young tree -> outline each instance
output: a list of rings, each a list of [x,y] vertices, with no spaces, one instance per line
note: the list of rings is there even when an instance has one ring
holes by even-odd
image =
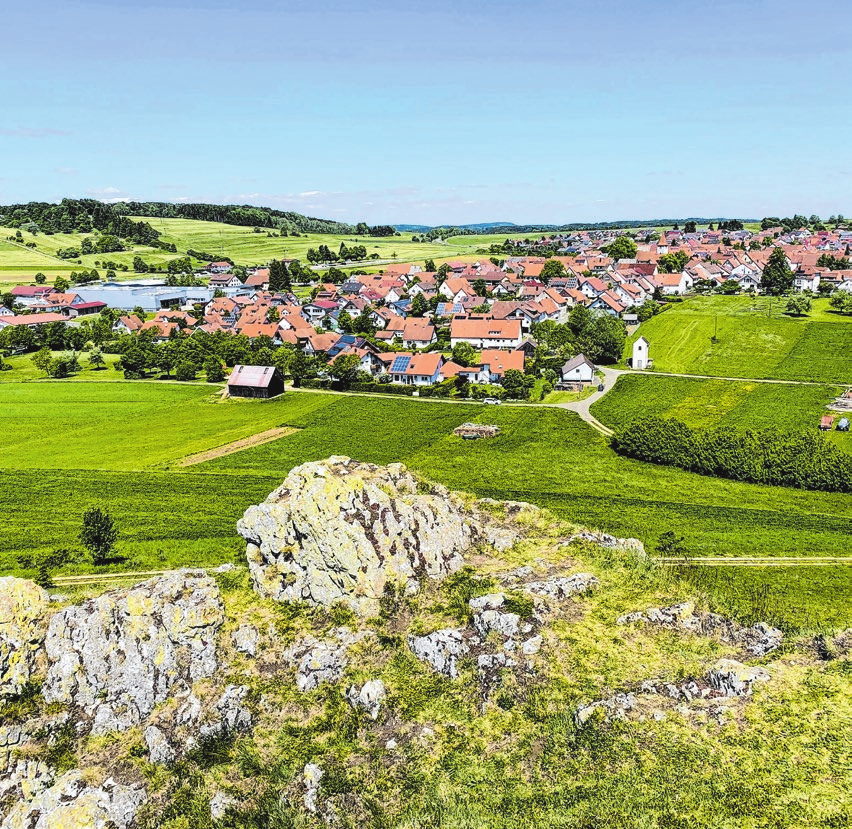
[[[54,288],[57,293],[63,293],[67,292],[70,287],[70,282],[62,276],[57,276],[54,282]]]
[[[25,569],[35,569],[37,573],[34,579],[35,583],[46,590],[55,587],[52,576],[55,571],[66,564],[72,562],[75,557],[68,549],[55,549],[49,552],[44,551],[33,554],[24,554],[17,557],[18,565]]]
[[[196,368],[194,364],[190,362],[180,362],[175,369],[175,378],[179,381],[190,381],[195,379],[196,375]]]
[[[106,563],[114,549],[118,536],[118,530],[114,520],[107,513],[98,508],[91,508],[84,513],[82,527],[79,537],[80,542],[90,551],[94,565],[100,565]]]
[[[789,299],[786,307],[787,313],[797,316],[807,315],[811,309],[811,298],[803,294],[796,294]]]
[[[436,271],[434,260],[430,258],[431,259],[426,259],[424,265],[424,269],[426,272],[433,273]]]
[[[36,284],[41,285],[45,284],[46,280],[46,276],[43,273],[39,272],[34,277]]]
[[[549,285],[553,278],[560,278],[564,276],[566,272],[566,268],[562,262],[556,259],[548,259],[543,267],[539,278],[545,285]]]
[[[33,364],[39,371],[43,371],[48,375],[53,357],[51,350],[45,346],[35,353],[31,358]]]
[[[99,347],[93,346],[89,353],[88,361],[90,366],[95,370],[101,369],[105,364],[105,360]]]

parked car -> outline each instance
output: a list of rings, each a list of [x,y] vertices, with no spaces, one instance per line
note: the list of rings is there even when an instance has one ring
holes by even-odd
[[[482,403],[492,405],[498,405],[502,402],[499,399],[491,397],[486,397],[488,398],[483,398]]]

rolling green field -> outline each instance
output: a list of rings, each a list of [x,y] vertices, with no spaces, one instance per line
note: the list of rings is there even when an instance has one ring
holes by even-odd
[[[135,256],[140,255],[146,263],[160,265],[184,255],[189,249],[231,258],[237,265],[264,265],[274,258],[296,258],[307,264],[306,251],[324,244],[337,251],[342,241],[348,245],[363,243],[369,254],[377,254],[384,263],[421,262],[430,257],[438,263],[446,259],[477,258],[472,254],[483,244],[475,241],[479,237],[457,237],[449,243],[416,243],[411,241],[412,233],[396,237],[369,238],[332,234],[310,234],[297,237],[267,237],[266,232],[254,233],[252,228],[196,220],[148,218],[143,219],[162,233],[162,241],[176,244],[178,253],[174,254],[148,247],[137,246],[123,252],[80,256],[80,261],[59,259],[56,250],[80,246],[83,237],[96,238],[93,234],[55,234],[51,236],[21,232],[25,243],[34,242],[38,247],[32,249],[5,241],[0,242],[0,283],[31,282],[36,272],[43,272],[51,281],[58,275],[66,276],[73,270],[98,268],[104,276],[105,270],[95,262],[108,260],[131,267]],[[373,271],[385,266],[368,261],[352,267]],[[135,276],[132,271],[116,273],[119,279],[129,279]],[[0,236],[14,235],[13,231],[0,229]],[[195,265],[199,267],[207,262],[196,260]]]
[[[693,297],[669,309],[641,325],[626,345],[625,358],[630,355],[633,340],[640,336],[646,336],[655,371],[728,377],[793,380],[830,383],[852,383],[852,319],[830,312],[827,299],[815,299],[813,312],[808,317],[792,318],[783,313],[784,301],[770,298],[728,297]],[[718,341],[713,344],[714,331]]]
[[[848,555],[852,523],[852,500],[847,496],[757,486],[708,478],[617,457],[602,437],[570,411],[536,407],[503,407],[292,392],[273,402],[219,401],[207,387],[144,382],[82,383],[49,382],[0,385],[0,474],[4,528],[0,564],[14,571],[16,555],[25,550],[74,545],[82,511],[98,504],[118,519],[127,566],[136,569],[220,563],[240,556],[243,546],[233,527],[246,507],[263,499],[296,464],[341,453],[376,463],[402,461],[425,476],[481,496],[533,501],[572,521],[644,541],[653,552],[659,534],[670,529],[683,536],[687,555]],[[301,430],[278,440],[181,470],[176,465],[184,456],[283,424]],[[852,608],[852,570],[842,568],[847,574],[823,589],[818,574],[808,612],[819,614],[819,596],[835,610],[839,599]],[[465,441],[450,434],[455,426],[468,420],[497,423],[503,432],[493,440]]]
[[[662,417],[678,419],[694,429],[725,425],[741,428],[762,428],[772,426],[787,430],[816,430],[821,417],[829,412],[825,405],[839,395],[844,387],[832,385],[800,385],[763,383],[756,381],[737,381],[632,374],[620,376],[613,389],[592,405],[591,411],[598,420],[614,429],[622,428],[633,420],[643,417]],[[833,430],[826,435],[845,450],[852,452],[852,432],[843,433]]]

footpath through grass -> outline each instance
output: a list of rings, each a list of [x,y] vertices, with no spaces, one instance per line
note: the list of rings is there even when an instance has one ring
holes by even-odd
[[[824,298],[814,300],[812,314],[796,319],[784,313],[786,300],[765,298],[711,296],[694,298],[673,305],[662,313],[641,325],[625,346],[625,359],[631,355],[632,341],[643,335],[650,343],[649,352],[657,371],[687,374],[834,383],[852,383],[852,318],[833,313]]]

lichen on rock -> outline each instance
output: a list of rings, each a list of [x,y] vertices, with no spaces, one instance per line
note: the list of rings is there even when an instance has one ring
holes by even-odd
[[[459,496],[434,483],[424,492],[417,479],[400,464],[381,466],[362,463],[340,455],[326,460],[304,464],[291,470],[283,484],[262,503],[248,508],[236,529],[247,542],[247,557],[254,585],[260,595],[283,601],[298,600],[329,607],[340,601],[361,615],[376,615],[386,585],[414,591],[424,578],[440,579],[459,570],[463,564],[462,554],[479,540],[506,548],[517,535],[496,530],[485,517],[470,513]]]
[[[44,660],[42,646],[46,629],[46,618],[49,602],[48,593],[32,581],[10,577],[1,577],[0,582],[0,697],[19,694],[30,679],[43,665]]]
[[[90,720],[93,734],[124,730],[143,721],[157,705],[166,701],[175,687],[189,685],[200,679],[213,676],[217,668],[216,635],[225,618],[216,582],[201,571],[182,571],[143,582],[128,590],[111,591],[77,606],[66,607],[51,618],[45,644],[49,667],[43,689],[45,701],[71,704]]]

